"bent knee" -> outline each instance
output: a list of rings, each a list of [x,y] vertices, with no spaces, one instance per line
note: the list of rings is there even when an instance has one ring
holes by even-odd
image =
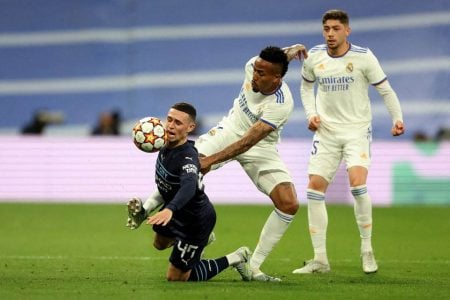
[[[166,281],[186,281],[189,279],[187,278],[181,277],[179,276],[167,275],[166,279],[168,280]]]
[[[294,200],[296,201],[288,201],[290,202],[283,204],[285,205],[281,205],[281,208],[277,208],[279,209],[283,212],[291,215],[295,215],[297,212],[299,208],[299,204],[297,199]]]
[[[164,250],[168,248],[168,246],[166,245],[164,245],[155,241],[153,244],[154,248],[158,250]]]

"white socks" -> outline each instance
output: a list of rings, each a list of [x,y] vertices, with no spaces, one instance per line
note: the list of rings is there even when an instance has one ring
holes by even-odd
[[[282,212],[275,208],[269,216],[264,226],[260,235],[259,241],[253,254],[250,260],[250,268],[254,270],[259,270],[262,264],[273,248],[279,241],[289,226],[293,219],[295,215],[290,215]]]
[[[157,189],[154,193],[149,196],[147,200],[143,203],[143,207],[145,210],[147,216],[155,209],[161,204],[164,202],[164,201],[158,190]]]
[[[361,252],[372,251],[371,239],[372,231],[372,206],[371,199],[367,191],[367,185],[362,185],[360,186],[350,188],[352,193],[355,199],[354,208],[354,212],[356,220],[360,234],[361,240]]]
[[[325,202],[325,197],[324,193],[310,189],[307,189],[308,211],[309,229],[314,252],[314,260],[327,264],[328,264],[326,245],[326,238],[328,218]],[[365,252],[372,251],[371,239],[372,231],[372,205],[370,197],[367,191],[367,185],[363,185],[350,188],[355,200],[354,205],[354,212],[361,239],[361,252]]]
[[[328,264],[328,261],[326,247],[326,237],[328,221],[328,217],[326,208],[325,203],[325,194],[321,192],[310,189],[307,189],[308,213],[309,227],[310,235],[314,251],[314,260],[318,261],[325,264]]]
[[[229,254],[228,254],[225,256],[227,259],[230,266],[235,266],[241,262],[241,258],[237,253],[233,252]]]

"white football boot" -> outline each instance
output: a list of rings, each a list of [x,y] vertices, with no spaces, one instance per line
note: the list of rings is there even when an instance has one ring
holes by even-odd
[[[362,252],[361,254],[361,258],[362,266],[364,273],[369,274],[377,272],[378,268],[374,255],[372,251],[367,251],[369,252]]]
[[[304,263],[304,267],[297,269],[296,269],[291,273],[296,274],[303,274],[322,273],[326,273],[330,271],[330,266],[329,264],[325,264],[321,262],[314,260],[309,260],[305,262]]]
[[[135,197],[131,199],[127,202],[128,217],[126,226],[133,230],[138,228],[143,222],[147,217],[146,213],[141,200],[140,198]]]

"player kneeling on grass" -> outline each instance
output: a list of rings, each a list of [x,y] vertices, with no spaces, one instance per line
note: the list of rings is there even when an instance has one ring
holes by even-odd
[[[216,220],[216,212],[204,191],[201,178],[198,154],[193,142],[188,140],[188,134],[195,129],[196,109],[188,103],[176,103],[169,109],[165,126],[168,136],[168,143],[159,151],[155,169],[155,179],[157,190],[144,204],[137,198],[131,199],[128,203],[128,217],[127,226],[135,230],[147,219],[146,223],[152,225],[155,232],[154,247],[160,251],[172,247],[167,277],[168,281],[205,281],[215,276],[230,266],[237,267],[247,263],[251,253],[248,247],[242,247],[227,255],[216,259],[202,259],[201,256],[204,248],[211,239]],[[162,208],[155,214],[147,218],[147,216],[162,203]]]

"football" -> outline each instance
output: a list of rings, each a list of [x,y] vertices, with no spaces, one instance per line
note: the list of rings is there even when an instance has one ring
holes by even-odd
[[[164,126],[159,118],[153,117],[147,117],[138,121],[132,129],[132,133],[133,141],[137,148],[144,152],[151,153],[159,151],[167,142],[167,134],[165,130]]]

